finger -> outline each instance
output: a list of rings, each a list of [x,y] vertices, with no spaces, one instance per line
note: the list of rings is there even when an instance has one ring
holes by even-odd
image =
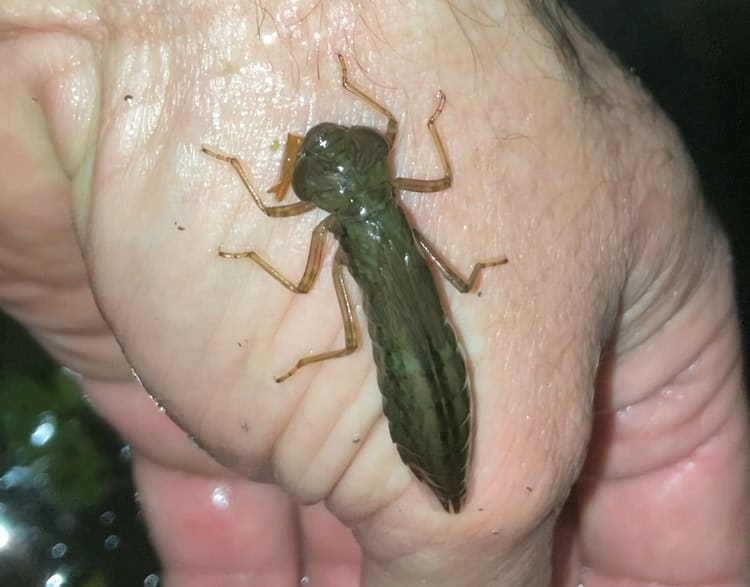
[[[82,377],[78,377],[83,392],[99,415],[103,417],[133,449],[150,460],[166,468],[190,471],[196,474],[219,476],[228,474],[226,470],[196,445],[196,441],[170,419],[148,395],[138,381],[132,375],[128,381],[105,381]]]
[[[324,585],[328,587],[348,587],[358,584],[361,570],[361,551],[351,531],[332,515],[322,503],[317,505],[300,508],[300,532],[303,545],[304,559],[304,573],[309,579],[311,585]]]
[[[68,123],[70,118],[89,120],[86,107],[92,105],[88,100],[72,101],[67,99],[71,87],[83,88],[90,79],[86,64],[86,48],[74,41],[44,37],[31,41],[28,34],[20,33],[2,42],[3,59],[0,65],[0,109],[5,113],[0,122],[0,175],[3,179],[0,189],[0,302],[5,310],[25,325],[56,360],[76,371],[108,378],[127,375],[127,369],[118,347],[101,317],[95,304],[73,226],[70,202],[75,172],[79,168],[86,127]],[[52,71],[65,71],[54,84],[49,82]]]
[[[612,371],[604,383],[609,393],[603,411],[598,415],[593,442],[601,445],[589,463],[580,486],[582,564],[587,567],[586,584],[605,585],[625,577],[647,583],[691,585],[738,584],[743,581],[750,530],[746,506],[749,487],[748,422],[741,373],[741,355],[731,276],[731,265],[724,242],[712,248],[710,238],[702,251],[708,251],[708,266],[697,279],[695,273],[703,264],[692,257],[681,274],[653,296],[656,301],[688,288],[685,302],[672,313],[651,312],[651,316],[642,319],[641,328],[655,331],[641,343],[613,359]],[[700,230],[693,230],[691,238],[700,238]]]
[[[205,477],[163,467],[136,452],[133,462],[135,479],[139,493],[139,500],[148,521],[152,539],[160,555],[166,584],[190,587],[227,587],[239,584],[255,584],[273,587],[285,587],[299,584],[301,564],[297,539],[296,509],[284,494],[275,486],[253,483],[235,476]]]

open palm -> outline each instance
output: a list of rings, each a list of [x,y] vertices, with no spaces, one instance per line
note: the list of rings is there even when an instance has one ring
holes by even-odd
[[[273,381],[304,355],[342,348],[345,339],[330,270],[335,242],[329,238],[322,274],[306,296],[289,292],[251,261],[220,258],[217,250],[257,251],[294,281],[303,274],[311,234],[324,212],[279,219],[264,217],[229,167],[201,153],[202,144],[243,157],[251,182],[262,193],[278,181],[286,132],[302,133],[322,120],[384,128],[385,120],[341,89],[334,54],[352,36],[345,19],[318,31],[319,52],[299,43],[297,25],[226,28],[225,14],[186,15],[177,30],[157,17],[148,25],[136,24],[123,14],[107,14],[108,42],[93,45],[83,32],[4,41],[4,128],[0,231],[0,294],[5,308],[24,322],[62,363],[83,374],[84,391],[136,449],[135,466],[142,502],[171,584],[222,585],[241,578],[267,585],[293,585],[304,572],[323,586],[352,585],[361,573],[365,585],[436,585],[547,584],[550,571],[549,547],[556,532],[557,580],[606,585],[613,576],[697,585],[740,575],[747,521],[736,513],[746,489],[747,429],[742,401],[736,326],[726,243],[703,211],[689,164],[669,126],[641,93],[605,58],[590,64],[602,95],[592,100],[588,90],[562,73],[549,48],[519,34],[506,54],[509,36],[484,37],[469,49],[452,19],[439,11],[409,21],[446,40],[441,45],[401,44],[397,54],[366,35],[373,52],[351,75],[396,113],[401,125],[393,162],[396,176],[439,177],[442,168],[425,125],[440,87],[449,98],[439,125],[454,172],[453,188],[434,194],[403,194],[404,207],[418,229],[464,274],[478,260],[507,256],[509,264],[483,272],[480,297],[438,284],[467,354],[474,399],[474,438],[466,506],[451,516],[400,461],[384,419],[359,291],[348,280],[363,345],[352,355],[306,366],[282,384]],[[665,545],[657,536],[667,524],[693,537]],[[710,526],[719,545],[708,554],[698,536]],[[9,68],[15,55],[25,57],[26,73]],[[357,44],[350,62],[366,54]],[[557,518],[567,500],[571,514]]]

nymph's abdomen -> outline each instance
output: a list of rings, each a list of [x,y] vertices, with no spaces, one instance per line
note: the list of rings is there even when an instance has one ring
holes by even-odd
[[[471,400],[465,364],[452,328],[442,308],[432,273],[416,244],[410,227],[401,210],[395,204],[361,222],[342,224],[339,242],[347,254],[350,271],[363,291],[364,303],[383,402],[384,413],[389,423],[390,433],[402,459],[419,479],[431,487],[447,511],[458,512],[464,500],[471,439]]]

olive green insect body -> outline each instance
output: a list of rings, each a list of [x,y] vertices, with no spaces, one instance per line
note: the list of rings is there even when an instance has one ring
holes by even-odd
[[[410,225],[395,197],[396,189],[431,193],[451,186],[451,170],[435,124],[445,102],[443,94],[428,126],[445,171],[444,176],[433,181],[390,177],[389,155],[398,127],[392,113],[349,82],[344,59],[339,55],[343,87],[389,118],[385,135],[371,128],[322,123],[309,130],[304,138],[289,134],[280,183],[270,189],[281,199],[291,184],[300,202],[267,207],[250,183],[238,159],[203,148],[206,154],[232,165],[260,209],[269,216],[291,216],[319,208],[331,213],[314,230],[306,268],[298,284],[290,281],[254,251],[231,253],[220,250],[222,258],[251,258],[287,288],[298,293],[308,292],[320,271],[325,233],[332,233],[340,245],[333,262],[333,278],[345,330],[345,348],[304,357],[276,381],[284,380],[305,365],[352,353],[358,347],[358,336],[342,270],[346,267],[362,290],[383,405],[391,436],[401,458],[417,478],[429,486],[447,512],[458,512],[464,504],[472,435],[471,398],[466,366],[455,335],[443,309],[427,259],[462,293],[471,290],[483,268],[504,263],[506,258],[476,264],[468,281],[453,272],[421,234]]]

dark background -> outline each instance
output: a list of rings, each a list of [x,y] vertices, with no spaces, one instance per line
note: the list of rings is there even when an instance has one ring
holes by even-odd
[[[0,315],[0,584],[22,587],[43,585],[56,572],[66,585],[91,587],[144,585],[154,587],[158,584],[158,563],[150,549],[134,499],[129,469],[129,451],[88,409],[78,396],[74,384],[63,376],[16,324]],[[735,256],[739,307],[744,336],[747,341],[750,313],[750,241],[746,227],[750,214],[750,115],[750,3],[744,0],[571,0],[570,5],[632,72],[638,74],[680,129],[700,171],[706,197],[729,234]],[[55,432],[39,445],[39,432]]]
[[[750,216],[750,2],[743,0],[570,0],[569,5],[623,62],[637,74],[677,125],[699,169],[706,197],[729,234],[735,259],[739,309],[745,341],[750,333],[750,241],[747,233]]]

